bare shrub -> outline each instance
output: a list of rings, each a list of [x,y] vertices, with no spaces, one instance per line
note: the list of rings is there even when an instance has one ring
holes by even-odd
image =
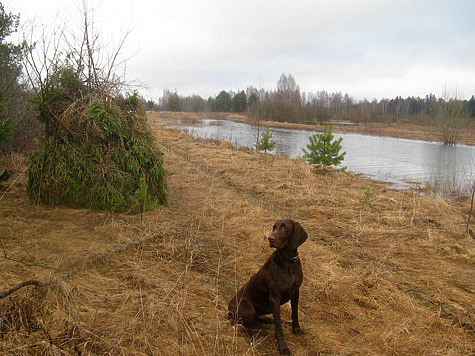
[[[65,204],[69,206],[118,211],[136,212],[153,209],[158,204],[168,204],[162,154],[158,148],[146,120],[144,107],[136,91],[124,97],[125,85],[121,77],[115,73],[120,65],[120,52],[128,33],[121,39],[117,50],[107,52],[93,26],[92,13],[83,2],[82,19],[82,31],[78,34],[59,28],[47,35],[45,31],[37,47],[30,47],[26,56],[26,67],[28,76],[35,93],[34,101],[39,120],[45,124],[46,132],[40,145],[30,158],[27,171],[28,180],[27,193],[33,201],[44,204]]]
[[[446,94],[444,98],[440,98],[435,106],[434,121],[437,128],[441,139],[444,145],[455,145],[457,141],[463,122],[467,120],[470,116],[470,114],[465,104],[455,96],[454,98],[450,98]]]

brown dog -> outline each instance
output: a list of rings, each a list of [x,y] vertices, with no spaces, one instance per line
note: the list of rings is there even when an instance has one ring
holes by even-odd
[[[280,306],[290,300],[292,313],[292,330],[294,334],[304,334],[298,322],[298,310],[299,288],[303,280],[303,274],[297,248],[307,239],[308,235],[299,223],[288,220],[279,220],[274,224],[272,233],[268,237],[270,246],[277,249],[253,277],[242,287],[237,292],[228,305],[229,315],[233,320],[247,326],[260,321],[265,322],[260,316],[272,313],[275,327],[275,335],[281,355],[290,355],[291,353],[284,341],[280,313]]]

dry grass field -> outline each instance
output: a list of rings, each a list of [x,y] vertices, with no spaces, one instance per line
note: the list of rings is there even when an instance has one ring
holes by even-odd
[[[228,302],[234,293],[265,261],[272,251],[264,237],[278,218],[290,218],[300,222],[309,234],[309,240],[299,248],[305,277],[300,294],[300,323],[306,334],[298,336],[291,333],[289,304],[282,307],[285,340],[294,355],[469,355],[474,353],[475,297],[475,241],[466,231],[466,221],[470,207],[468,198],[450,201],[431,195],[395,190],[382,184],[353,174],[326,169],[317,171],[302,161],[270,156],[235,148],[231,143],[199,140],[180,132],[163,128],[158,115],[150,114],[150,121],[165,158],[171,205],[138,215],[119,214],[36,205],[26,198],[25,157],[9,156],[2,162],[16,173],[0,187],[0,293],[23,281],[34,279],[45,283],[40,287],[25,287],[0,300],[0,354],[15,355],[277,355],[273,324],[253,331],[231,326],[226,318]]]

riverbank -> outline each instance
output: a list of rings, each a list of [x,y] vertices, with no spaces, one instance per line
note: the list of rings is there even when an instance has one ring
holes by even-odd
[[[210,140],[199,140],[178,131],[165,129],[160,123],[160,115],[150,114],[150,121],[164,155],[168,177],[170,206],[134,216],[65,208],[36,206],[25,195],[24,156],[12,156],[3,164],[15,172],[0,191],[0,233],[2,245],[0,292],[24,280],[51,281],[47,286],[34,291],[33,287],[25,287],[7,297],[1,311],[3,337],[0,341],[0,354],[68,353],[131,355],[277,355],[272,324],[250,332],[230,326],[226,318],[226,306],[236,289],[260,267],[272,251],[262,235],[269,233],[274,221],[285,216],[299,221],[309,233],[309,238],[299,251],[303,262],[304,280],[301,290],[300,317],[304,335],[296,336],[291,333],[289,305],[282,307],[285,340],[294,355],[392,355],[396,354],[467,355],[473,351],[475,315],[473,307],[474,240],[466,232],[466,220],[470,206],[468,199],[452,201],[390,189],[379,183],[353,174],[326,169],[315,172],[304,161],[264,155]]]
[[[419,126],[401,121],[394,124],[372,123],[365,125],[337,122],[331,122],[335,132],[346,132],[377,136],[385,136],[399,138],[413,139],[438,142],[440,141],[439,134],[435,128],[430,126]],[[225,113],[214,113],[210,112],[204,113],[181,113],[160,112],[152,114],[164,118],[196,119],[215,118],[238,121],[249,123],[249,119],[245,114]],[[287,123],[272,121],[264,121],[259,124],[265,126],[322,131],[323,125],[312,125],[291,123]],[[475,145],[475,128],[460,130],[457,141],[459,143],[469,145]]]
[[[342,149],[346,154],[343,164],[350,171],[360,173],[377,180],[382,180],[400,189],[425,189],[431,187],[441,193],[450,195],[471,194],[471,188],[475,170],[473,159],[475,152],[475,146],[462,145],[452,146],[445,146],[440,143],[420,140],[403,139],[385,136],[366,135],[358,133],[335,132],[336,137],[343,138]],[[168,128],[175,128],[191,134],[196,137],[231,141],[235,145],[255,149],[257,136],[266,130],[263,123],[259,129],[254,125],[241,120],[216,118],[212,119],[178,114],[158,114],[162,121]],[[302,157],[303,153],[302,148],[309,144],[309,136],[318,131],[294,127],[287,127],[283,128],[271,127],[273,139],[276,143],[273,153],[293,158]]]

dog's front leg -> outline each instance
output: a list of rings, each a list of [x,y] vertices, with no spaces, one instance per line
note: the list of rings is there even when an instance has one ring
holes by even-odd
[[[272,310],[274,322],[275,330],[275,335],[278,345],[280,355],[291,355],[291,353],[284,341],[282,326],[281,322],[280,307],[280,302],[281,298],[280,295],[270,294],[270,303]]]
[[[291,298],[292,321],[292,332],[299,335],[304,333],[302,329],[300,327],[298,317],[298,311],[299,293],[299,289],[297,289]]]

